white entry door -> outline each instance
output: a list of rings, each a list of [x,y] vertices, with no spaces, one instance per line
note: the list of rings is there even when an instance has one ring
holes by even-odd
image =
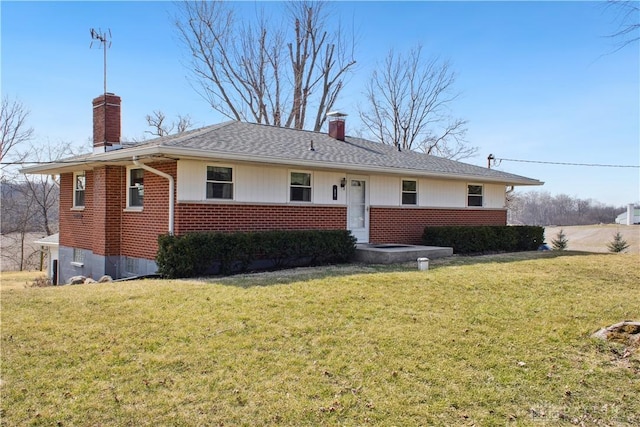
[[[367,177],[357,176],[349,176],[347,185],[348,209],[347,215],[348,217],[348,228],[356,238],[358,243],[368,243],[369,239],[369,208],[368,185],[368,181]]]

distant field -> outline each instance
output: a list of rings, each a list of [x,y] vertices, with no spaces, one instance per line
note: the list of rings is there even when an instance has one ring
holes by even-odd
[[[557,235],[561,228],[569,240],[568,247],[569,250],[592,252],[608,252],[608,245],[613,239],[615,233],[620,232],[630,246],[626,253],[640,254],[640,225],[635,225],[631,226],[612,224],[605,225],[570,226],[556,227],[545,226],[545,242],[551,246],[551,242]]]
[[[601,254],[550,251],[435,260],[430,271],[417,271],[416,265],[376,266],[336,266],[196,280],[150,280],[103,284],[38,288],[28,287],[28,273],[2,273],[0,425],[9,426],[410,426],[424,425],[477,426],[635,426],[640,425],[640,350],[589,338],[598,329],[627,319],[639,320],[640,274],[637,255]]]

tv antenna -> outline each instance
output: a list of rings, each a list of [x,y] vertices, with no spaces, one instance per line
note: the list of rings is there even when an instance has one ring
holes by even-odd
[[[108,93],[107,92],[107,49],[111,47],[111,30],[109,29],[103,32],[100,28],[96,31],[93,27],[90,30],[92,41],[89,48],[92,48],[95,40],[102,47],[103,51],[104,59],[103,63],[104,69],[104,94]]]

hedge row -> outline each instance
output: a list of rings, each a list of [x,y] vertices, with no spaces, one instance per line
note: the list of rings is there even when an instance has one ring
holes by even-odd
[[[282,268],[288,266],[314,265],[346,262],[354,255],[356,239],[346,230],[301,230],[299,231],[275,231],[248,233],[225,233],[209,232],[191,233],[179,236],[169,235],[162,235],[158,237],[159,248],[156,259],[159,273],[168,278],[192,277],[209,274],[228,274],[246,271],[258,265],[264,268]]]
[[[426,227],[423,234],[423,244],[431,246],[438,246],[453,247],[454,253],[459,254],[471,254],[493,252],[509,252],[537,250],[540,245],[544,243],[544,227],[534,226],[443,226],[441,227]]]

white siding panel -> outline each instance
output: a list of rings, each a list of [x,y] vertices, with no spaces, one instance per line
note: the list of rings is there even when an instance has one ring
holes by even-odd
[[[370,204],[380,206],[400,206],[400,177],[373,175],[370,178]]]
[[[505,208],[505,186],[496,184],[484,184],[484,207],[491,208]]]
[[[276,203],[286,203],[288,199],[288,171],[283,168],[265,167],[257,166],[239,165],[234,167],[235,175],[235,200],[239,202]]]
[[[177,161],[177,201],[199,201],[205,199],[206,191],[206,164],[200,161],[182,160]]]
[[[243,203],[289,203],[289,168],[251,165],[237,165],[225,163],[225,166],[232,166],[234,171],[234,200]],[[418,205],[423,207],[466,208],[467,183],[463,181],[454,181],[422,178],[418,180]],[[177,164],[177,201],[206,201],[206,165],[217,163],[189,160],[180,160]],[[344,172],[311,171],[313,175],[313,204],[346,204],[346,191],[340,187],[340,180],[346,176]],[[370,175],[369,180],[369,190],[370,204],[380,206],[400,206],[400,184],[402,177],[383,175]],[[505,204],[505,186],[500,184],[484,184],[484,208],[503,208]],[[333,185],[338,185],[338,200],[333,200]]]
[[[467,188],[465,182],[459,181],[429,180],[420,180],[419,187],[419,198],[421,206],[432,207],[466,207],[466,194]]]
[[[314,172],[313,175],[312,199],[315,204],[346,204],[346,189],[342,189],[340,186],[340,180],[346,176],[344,173],[326,172]],[[337,185],[337,200],[333,200],[333,186]]]

